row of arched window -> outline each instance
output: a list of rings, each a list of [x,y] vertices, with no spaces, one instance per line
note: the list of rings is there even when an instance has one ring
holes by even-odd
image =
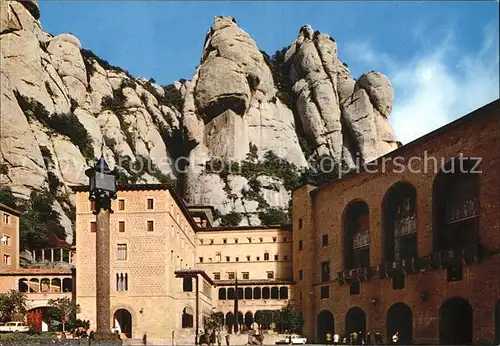
[[[478,244],[478,228],[479,202],[478,198],[479,184],[479,175],[472,170],[475,166],[475,161],[471,159],[463,159],[459,168],[458,160],[452,161],[439,172],[434,181],[433,188],[434,240],[433,245],[435,251],[462,249],[467,246]],[[417,256],[417,195],[415,187],[408,182],[402,182],[395,183],[387,192],[382,201],[382,232],[383,255],[386,262],[399,261]],[[370,214],[368,204],[361,200],[355,200],[348,204],[343,214],[344,254],[344,266],[346,270],[370,266]]]
[[[55,278],[52,279],[46,278],[39,279],[35,278],[30,279],[24,278],[18,280],[18,291],[28,293],[51,293],[72,292],[73,284],[71,278],[63,278],[65,279]]]
[[[275,286],[271,287],[258,287],[250,288],[252,287],[240,288],[237,289],[238,299],[288,299],[289,294],[288,287],[284,286],[278,287]],[[219,288],[219,292],[218,294],[219,300],[234,300],[236,292],[235,288]]]

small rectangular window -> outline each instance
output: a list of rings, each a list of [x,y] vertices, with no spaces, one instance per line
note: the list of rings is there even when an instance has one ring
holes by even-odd
[[[299,230],[300,229],[302,229],[303,223],[303,222],[302,218],[299,218],[298,223]]]
[[[192,292],[193,290],[192,278],[190,277],[184,277],[183,280],[183,291],[186,292]]]
[[[204,241],[203,239],[199,239],[200,246],[201,245],[203,245]]]
[[[392,280],[393,290],[404,289],[405,285],[405,275],[403,274],[397,274],[393,276]]]
[[[94,233],[95,233],[97,229],[96,226],[96,222],[90,222],[90,231]]]
[[[239,257],[235,257],[235,261],[238,262],[239,262]]]
[[[302,240],[299,240],[298,247],[298,248],[300,252],[303,248],[303,244]]]
[[[276,242],[277,241],[277,237],[272,237],[273,242]]]
[[[128,274],[126,273],[117,273],[116,276],[116,290],[119,291],[127,291],[128,289]]]
[[[359,295],[360,293],[360,284],[359,282],[355,282],[350,284],[350,295]]]
[[[279,256],[278,255],[274,255],[274,260],[277,261],[279,260]]]
[[[251,256],[246,256],[248,262],[249,261],[251,260]]]
[[[90,204],[90,211],[92,212],[96,210],[96,205],[95,201],[91,201]]]
[[[303,280],[303,270],[299,270],[298,274],[299,278],[299,280]]]
[[[123,221],[119,221],[119,232],[125,232],[125,222]]]
[[[5,224],[9,224],[10,222],[10,215],[4,213],[4,222]]]
[[[227,243],[227,239],[225,238],[223,238],[223,243],[226,244]]]
[[[264,259],[265,261],[269,260],[269,253],[265,253],[264,255]]]
[[[202,263],[203,261],[203,257],[199,257],[199,262]]]
[[[461,281],[463,277],[463,269],[462,265],[455,265],[447,268],[447,281],[450,282],[457,281]]]
[[[147,221],[147,226],[148,232],[153,232],[154,230],[154,222],[152,221]]]
[[[252,238],[251,237],[247,237],[248,242],[251,243],[252,243]]]
[[[2,244],[6,246],[10,246],[10,237],[6,235],[5,234],[2,238]]]
[[[11,259],[10,255],[4,254],[3,257],[3,263],[6,265],[11,265]]]
[[[150,210],[154,209],[154,200],[152,198],[148,198],[147,201],[147,209]]]
[[[263,238],[261,237],[259,238],[259,242],[263,243],[261,242],[263,242]]]
[[[321,299],[325,299],[329,298],[329,286],[322,286],[321,289]]]
[[[228,272],[228,279],[230,280],[234,280],[235,276],[235,273],[233,272]]]
[[[234,243],[238,243],[238,238],[235,238],[234,241]]]
[[[117,244],[117,260],[120,261],[127,260],[127,244]]]
[[[214,239],[210,239],[210,244],[213,245],[214,243]]]
[[[267,279],[274,279],[274,272],[272,271],[268,271],[267,274]]]
[[[249,272],[243,272],[242,274],[242,278],[245,280],[248,280],[249,278]]]
[[[126,209],[125,208],[125,200],[123,199],[119,199],[119,208],[117,209],[122,210]]]
[[[256,258],[256,261],[260,261],[260,257],[258,255]]]
[[[330,262],[322,262],[321,265],[321,280],[322,282],[326,282],[330,281]]]
[[[220,276],[221,278],[220,273],[221,272],[215,272],[214,275],[214,280],[220,280]]]
[[[226,256],[226,261],[229,262],[230,262],[230,257],[228,256]]]
[[[322,246],[327,246],[328,244],[328,235],[326,234],[322,236]]]

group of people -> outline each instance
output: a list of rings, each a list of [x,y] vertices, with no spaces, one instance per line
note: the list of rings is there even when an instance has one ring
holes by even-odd
[[[369,331],[365,336],[362,331],[357,331],[344,336],[341,341],[340,334],[335,334],[332,336],[329,332],[326,336],[326,344],[343,345],[383,345],[384,343],[382,335],[377,332],[372,335]],[[399,344],[399,332],[396,332],[391,339],[391,344]]]
[[[222,337],[220,333],[220,332],[215,333],[213,330],[210,334],[207,330],[199,336],[199,345],[204,346],[213,346],[217,343],[217,346],[221,346],[222,342]],[[225,337],[226,345],[229,346],[229,339],[230,337],[228,333]]]

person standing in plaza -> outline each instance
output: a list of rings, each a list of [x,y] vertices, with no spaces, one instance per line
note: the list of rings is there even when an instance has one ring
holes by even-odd
[[[231,345],[230,344],[230,335],[228,334],[227,333],[225,337],[226,345],[227,346]]]
[[[332,335],[329,333],[327,333],[325,338],[326,340],[326,344],[329,345],[331,344],[332,340]]]
[[[222,340],[220,332],[221,331],[217,332],[217,338],[216,336],[217,341],[217,345],[220,346],[221,346]]]
[[[339,334],[335,333],[333,337],[333,344],[335,345],[339,345],[340,339],[340,338]]]

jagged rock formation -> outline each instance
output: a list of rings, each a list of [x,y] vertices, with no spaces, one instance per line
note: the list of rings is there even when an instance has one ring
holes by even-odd
[[[134,78],[122,69],[111,65],[82,47],[78,39],[70,34],[53,36],[44,32],[39,22],[39,9],[37,0],[19,2],[11,0],[0,2],[1,94],[0,183],[11,187],[18,197],[28,198],[30,191],[48,189],[59,197],[53,206],[61,215],[61,224],[71,229],[71,216],[67,211],[72,203],[69,185],[87,183],[83,171],[90,161],[103,154],[111,166],[118,165],[124,182],[164,182],[177,179],[188,203],[212,204],[224,215],[243,213],[244,218],[234,218],[232,223],[259,224],[266,210],[286,210],[290,197],[290,189],[297,183],[295,170],[308,165],[298,133],[306,133],[310,143],[319,154],[332,156],[339,162],[350,162],[357,151],[366,161],[395,148],[394,135],[387,121],[392,105],[392,88],[387,78],[379,73],[367,73],[356,82],[338,59],[335,42],[326,35],[312,33],[310,27],[304,27],[286,55],[288,77],[293,86],[294,105],[284,104],[278,96],[279,88],[268,61],[252,38],[229,17],[217,17],[207,35],[200,64],[192,78],[164,87],[142,78]],[[216,170],[212,165],[233,162],[240,171]],[[187,166],[173,164],[181,157],[186,157]],[[150,165],[148,169],[133,166],[145,161]]]
[[[360,153],[362,161],[370,161],[382,154],[397,148],[395,137],[387,119],[392,110],[393,96],[391,82],[382,74],[373,72],[363,75],[356,82],[351,76],[348,67],[338,59],[336,42],[330,36],[313,31],[310,25],[301,28],[298,38],[285,54],[285,61],[289,66],[289,77],[293,84],[292,89],[296,99],[297,112],[306,135],[312,139],[314,147],[319,156],[327,155],[339,162],[343,161],[351,166],[356,152]]]

